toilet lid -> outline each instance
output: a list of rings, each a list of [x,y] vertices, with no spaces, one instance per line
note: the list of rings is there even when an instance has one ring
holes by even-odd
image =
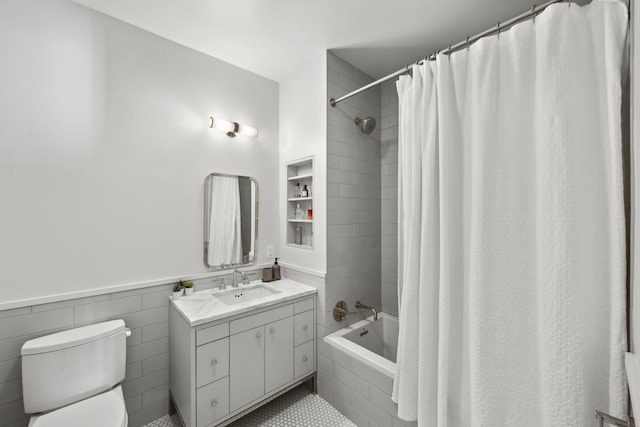
[[[47,413],[42,415],[34,416],[30,419],[29,427],[58,427],[62,426],[69,427],[127,427],[127,415],[121,387],[117,386],[109,391]]]

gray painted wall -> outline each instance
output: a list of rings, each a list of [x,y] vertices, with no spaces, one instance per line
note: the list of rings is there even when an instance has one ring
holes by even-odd
[[[277,245],[277,197],[263,197],[278,191],[278,84],[86,8],[68,0],[9,0],[0,2],[0,52],[4,61],[0,71],[0,203],[0,270],[3,276],[1,307],[19,307],[0,311],[0,426],[24,426],[27,422],[22,403],[20,347],[26,340],[49,333],[107,319],[123,318],[134,334],[128,339],[126,379],[123,385],[131,427],[138,426],[165,415],[168,410],[168,300],[171,277],[207,274],[202,261],[203,181],[212,172],[254,176],[261,190],[259,245]],[[238,137],[233,140],[206,125],[209,114],[253,125],[260,128],[259,138]],[[213,285],[209,278],[195,281],[197,289]],[[266,262],[265,250],[258,250],[258,264]],[[131,284],[133,289],[117,293],[119,286]],[[48,298],[53,303],[37,304],[38,298]],[[149,280],[159,285],[144,288]]]
[[[269,195],[278,194],[278,84],[219,60],[184,47],[67,0],[8,0],[0,2],[0,52],[3,62],[0,72],[0,203],[7,208],[0,209],[0,265],[4,285],[1,303],[205,273],[202,257],[203,182],[206,176],[213,172],[252,176],[258,180],[261,194],[258,263],[267,263],[265,245],[277,245],[278,199]],[[207,128],[210,114],[259,127],[259,136],[229,138],[222,132]]]

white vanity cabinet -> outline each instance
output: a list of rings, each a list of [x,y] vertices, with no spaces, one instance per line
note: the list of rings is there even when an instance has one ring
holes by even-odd
[[[171,396],[187,427],[198,427],[224,425],[258,406],[273,396],[315,376],[315,294],[275,304],[196,326],[192,326],[174,305],[170,304],[170,386]]]

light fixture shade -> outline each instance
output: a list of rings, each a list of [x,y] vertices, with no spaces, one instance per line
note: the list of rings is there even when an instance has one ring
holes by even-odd
[[[211,128],[215,128],[221,130],[225,132],[233,132],[235,128],[235,126],[233,122],[217,118],[211,117],[209,119],[209,127]]]
[[[254,137],[258,137],[258,129],[254,127],[246,125],[240,124],[239,125],[237,133],[243,135]]]
[[[254,127],[246,125],[239,124],[239,123],[221,119],[210,116],[209,119],[209,128],[215,128],[221,130],[226,133],[230,137],[235,137],[237,134],[254,137],[257,137],[258,133],[258,129]]]

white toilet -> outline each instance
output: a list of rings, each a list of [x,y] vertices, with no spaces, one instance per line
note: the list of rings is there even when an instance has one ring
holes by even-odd
[[[126,364],[126,338],[130,333],[123,320],[114,320],[77,328],[41,337],[25,342],[21,350],[22,360],[22,378],[25,413],[33,414],[28,427],[88,427],[127,427],[128,418],[120,382],[124,379]]]

